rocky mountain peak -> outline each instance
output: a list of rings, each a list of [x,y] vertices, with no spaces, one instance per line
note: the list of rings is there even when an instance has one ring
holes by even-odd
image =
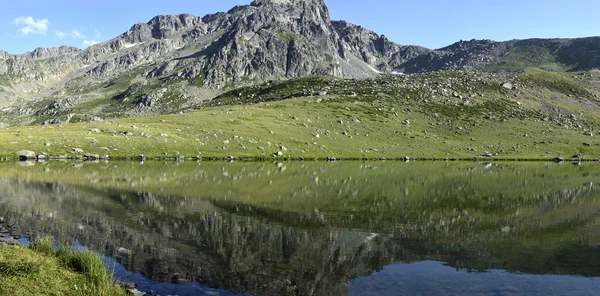
[[[295,12],[305,13],[301,16],[305,19],[307,18],[315,18],[322,21],[329,22],[330,20],[329,12],[324,0],[255,0],[249,6],[267,8],[272,11],[275,10],[282,14],[281,17],[286,16],[294,16]]]
[[[75,47],[69,46],[60,46],[62,47],[54,48],[37,48],[33,51],[29,53],[30,57],[36,59],[42,59],[55,57],[67,54],[80,52],[81,50]]]
[[[197,26],[202,23],[202,19],[198,17],[187,14],[181,14],[179,15],[163,15],[157,16],[151,19],[147,24],[151,27],[152,37],[156,39],[161,39],[165,38],[174,33],[182,30],[186,28],[193,27]]]
[[[309,5],[316,5],[321,6],[325,5],[324,0],[255,0],[249,5],[253,6],[274,5],[298,5],[302,4]]]

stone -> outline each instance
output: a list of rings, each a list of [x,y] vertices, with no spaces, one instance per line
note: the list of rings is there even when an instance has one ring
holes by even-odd
[[[96,154],[86,153],[86,155],[85,153],[83,157],[84,159],[85,160],[90,161],[94,160],[98,160],[100,159],[100,155]]]
[[[123,247],[119,247],[117,250],[117,254],[119,254],[123,256],[130,256],[132,254],[131,250],[127,249]]]
[[[508,82],[505,82],[501,84],[502,87],[506,89],[512,90],[513,89],[513,85],[512,84]]]
[[[128,289],[127,291],[129,295],[134,296],[142,296],[147,295],[146,293],[138,290],[134,288],[132,289]]]
[[[11,237],[0,237],[0,245],[19,245],[20,243],[15,239]]]
[[[36,159],[37,154],[33,151],[27,150],[21,150],[16,153],[18,156],[19,160],[32,160]]]
[[[84,151],[83,149],[79,148],[72,148],[72,151],[75,153],[83,153]]]

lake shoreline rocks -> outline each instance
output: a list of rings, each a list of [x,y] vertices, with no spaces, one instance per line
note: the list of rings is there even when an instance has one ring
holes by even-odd
[[[107,155],[103,155],[88,153],[83,155],[67,156],[55,156],[37,155],[32,151],[19,151],[16,158],[8,157],[4,158],[0,158],[0,161],[38,162],[42,163],[48,161],[61,161],[106,162],[110,160],[117,161],[138,161],[143,163],[148,160],[163,161],[225,161],[229,162],[238,161],[256,161],[260,162],[265,161],[323,161],[328,162],[343,161],[368,161],[372,160],[387,161],[481,161],[552,161],[556,162],[569,161],[587,162],[600,161],[600,158],[593,158],[577,157],[567,158],[559,157],[551,158],[511,157],[497,157],[485,155],[481,155],[472,157],[446,157],[442,158],[434,157],[429,157],[415,158],[407,156],[395,157],[332,157],[334,156],[320,157],[286,156],[275,156],[271,157],[259,156],[252,157],[216,156],[211,157],[201,156],[181,158],[158,156],[155,157],[142,154],[138,156],[126,157],[111,157]],[[35,157],[28,157],[28,156],[35,155]]]

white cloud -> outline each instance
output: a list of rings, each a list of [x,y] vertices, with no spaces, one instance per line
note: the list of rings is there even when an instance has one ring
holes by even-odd
[[[65,33],[59,30],[55,32],[57,37],[62,38],[65,36]]]
[[[75,30],[72,31],[71,36],[74,38],[78,39],[82,39],[86,38],[86,35],[75,29]]]
[[[86,47],[87,47],[100,43],[100,42],[93,40],[84,40],[83,42],[83,46]]]
[[[13,20],[13,24],[17,25],[22,26],[20,31],[23,35],[27,35],[31,33],[34,34],[38,34],[45,35],[48,30],[48,25],[51,23],[46,19],[35,20],[33,17],[18,17]]]

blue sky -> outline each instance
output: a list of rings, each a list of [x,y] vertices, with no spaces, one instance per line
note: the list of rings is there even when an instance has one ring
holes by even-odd
[[[420,45],[431,48],[439,48],[453,43],[459,40],[486,39],[501,41],[510,39],[600,36],[600,1],[596,0],[430,0],[407,1],[403,0],[326,0],[332,19],[343,19],[385,35],[392,41],[402,44]],[[94,43],[109,40],[124,32],[137,22],[146,22],[155,15],[186,13],[201,16],[210,13],[229,10],[232,6],[249,4],[251,0],[176,0],[166,1],[114,0],[92,1],[70,0],[2,0],[0,14],[0,49],[13,53],[22,53],[40,47],[53,47],[63,45],[71,45],[84,48]]]

